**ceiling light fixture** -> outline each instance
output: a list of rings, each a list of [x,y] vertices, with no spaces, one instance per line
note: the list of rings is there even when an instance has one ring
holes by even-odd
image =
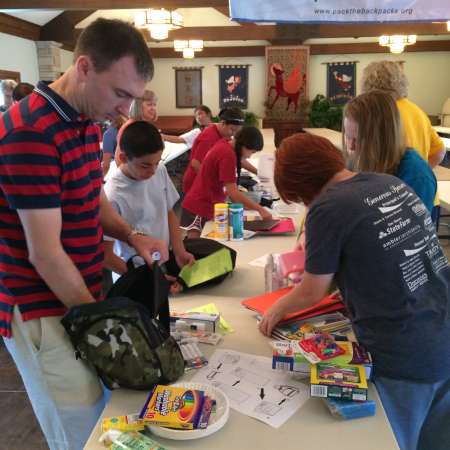
[[[183,57],[187,59],[191,59],[195,57],[195,52],[203,50],[204,46],[203,40],[174,40],[174,50],[183,52]]]
[[[379,45],[386,46],[390,48],[390,52],[395,54],[399,54],[403,52],[406,45],[411,45],[416,43],[417,37],[416,35],[395,35],[387,36],[389,35],[384,35],[379,37]]]
[[[150,30],[151,37],[156,40],[162,40],[168,38],[168,31],[179,28],[183,26],[183,16],[175,11],[168,11],[164,9],[150,9],[148,10],[142,11],[135,14],[134,20],[136,28],[146,28]]]

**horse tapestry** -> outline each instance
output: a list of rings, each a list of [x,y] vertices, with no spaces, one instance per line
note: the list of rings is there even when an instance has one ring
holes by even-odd
[[[265,105],[266,107],[266,118],[277,120],[292,120],[299,119],[304,113],[301,106],[305,101],[307,97],[309,47],[305,46],[266,46],[267,94]]]
[[[242,109],[246,109],[248,104],[248,66],[246,65],[241,66],[231,65],[219,65],[219,106],[221,109],[227,107],[238,107]]]
[[[327,96],[334,104],[343,105],[356,96],[356,62],[337,62],[335,63],[327,63]]]

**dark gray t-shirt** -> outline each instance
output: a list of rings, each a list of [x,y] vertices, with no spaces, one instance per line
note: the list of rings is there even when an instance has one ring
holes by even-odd
[[[375,375],[431,382],[450,377],[450,346],[449,291],[450,271],[447,259],[440,246],[434,225],[424,205],[411,189],[399,179],[390,175],[361,173],[348,180],[338,183],[319,196],[311,205],[306,222],[306,271],[313,274],[336,274],[336,280],[353,320],[355,332],[359,340],[373,354]]]

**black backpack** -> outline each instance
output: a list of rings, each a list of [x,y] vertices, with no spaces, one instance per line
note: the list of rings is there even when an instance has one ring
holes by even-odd
[[[146,264],[134,268],[133,257],[127,261],[128,271],[119,278],[113,285],[106,294],[106,298],[125,296],[142,305],[147,308],[151,317],[158,319],[168,332],[170,328],[169,302],[168,300],[170,284],[165,277],[161,268],[157,263],[154,263],[151,268]]]

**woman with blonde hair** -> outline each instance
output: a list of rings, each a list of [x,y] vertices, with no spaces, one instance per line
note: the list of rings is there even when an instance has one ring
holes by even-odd
[[[145,90],[143,96],[139,98],[134,99],[131,105],[130,110],[129,118],[136,121],[140,121],[142,120],[151,123],[155,123],[158,117],[157,110],[157,104],[158,98],[154,92],[150,90]]]
[[[121,162],[119,157],[120,149],[119,142],[124,131],[127,126],[136,121],[144,121],[153,124],[158,119],[157,108],[157,104],[158,98],[154,92],[146,89],[144,92],[142,97],[134,99],[130,107],[129,115],[129,119],[122,124],[116,136],[116,149],[114,157],[115,163],[118,168]]]
[[[357,172],[371,172],[384,173],[396,176],[402,180],[412,188],[431,213],[437,187],[437,181],[430,167],[419,155],[414,149],[405,146],[401,126],[399,111],[394,100],[391,95],[384,91],[378,90],[372,90],[355,98],[348,102],[344,110],[343,130],[343,150],[348,166]]]
[[[432,126],[430,121],[425,112],[407,98],[408,94],[408,81],[405,73],[402,67],[398,62],[392,61],[380,61],[371,63],[363,70],[362,85],[362,92],[365,93],[375,89],[380,89],[390,94],[396,102],[400,114],[406,146],[416,149],[420,156],[433,167],[439,164],[445,155],[445,146]]]

